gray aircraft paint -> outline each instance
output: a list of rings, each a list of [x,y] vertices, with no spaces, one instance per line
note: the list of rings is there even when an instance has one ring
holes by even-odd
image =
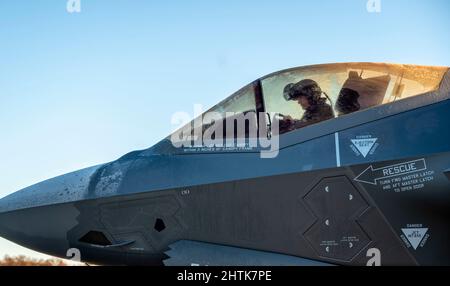
[[[367,259],[364,250],[373,247],[374,243],[381,249],[384,262],[391,265],[450,264],[445,238],[448,234],[448,221],[441,220],[448,205],[448,178],[450,143],[450,130],[447,124],[450,120],[450,74],[447,73],[438,91],[366,110],[301,129],[281,137],[281,151],[277,159],[261,159],[258,149],[236,153],[231,152],[215,153],[202,152],[187,154],[173,147],[167,138],[148,150],[132,152],[113,162],[85,169],[34,185],[0,200],[0,235],[39,251],[62,257],[68,248],[79,248],[83,260],[119,264],[159,264],[163,260],[168,246],[180,240],[195,241],[203,240],[210,243],[277,253],[336,264],[351,264],[366,265]],[[339,179],[337,185],[351,186],[353,197],[360,197],[360,209],[351,214],[335,214],[360,237],[359,241],[344,235],[341,241],[320,241],[320,221],[328,216],[327,211],[318,211],[307,202],[317,186],[334,177]],[[424,158],[436,174],[425,193],[410,192],[401,194],[380,191],[379,187],[353,181],[355,177],[373,164],[377,167],[400,163],[407,159],[415,160]],[[401,239],[402,229],[408,223],[425,223],[430,232],[441,230],[441,237],[433,235],[424,247],[412,254]],[[113,243],[134,240],[134,245],[113,249],[103,249],[77,242],[89,230],[101,230]],[[376,137],[379,144],[374,153],[358,157],[349,147],[353,138],[365,135]],[[167,229],[156,233],[151,226],[156,218],[163,218]],[[435,212],[441,211],[440,219],[435,218],[433,212],[414,212],[431,205]],[[326,253],[327,247],[338,249],[333,254]],[[402,207],[405,211],[399,215],[395,207]],[[229,211],[227,220],[219,215]],[[344,244],[349,245],[349,250],[342,250]],[[335,233],[348,230],[336,229]]]

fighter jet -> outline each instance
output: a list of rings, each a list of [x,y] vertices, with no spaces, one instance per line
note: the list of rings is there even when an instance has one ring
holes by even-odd
[[[78,257],[83,262],[106,265],[268,265],[405,265],[450,265],[450,75],[449,68],[379,63],[341,63],[301,67],[280,71],[257,79],[149,149],[132,152],[112,162],[84,169],[42,182],[14,193],[0,200],[0,236],[31,249],[62,258]],[[237,121],[244,118],[244,125]]]

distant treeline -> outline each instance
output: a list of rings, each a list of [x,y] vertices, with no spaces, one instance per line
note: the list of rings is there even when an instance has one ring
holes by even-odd
[[[12,257],[8,256],[4,256],[4,258],[0,260],[0,266],[69,266],[63,260],[57,259],[56,258],[52,259],[36,259],[30,258],[22,255],[20,256],[16,256]]]

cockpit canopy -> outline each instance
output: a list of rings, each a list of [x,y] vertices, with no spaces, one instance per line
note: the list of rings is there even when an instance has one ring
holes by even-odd
[[[260,122],[258,114],[263,113],[276,113],[297,122],[305,122],[296,126],[298,127],[280,130],[281,134],[322,121],[331,119],[335,117],[348,116],[349,114],[437,90],[448,68],[444,67],[436,67],[390,64],[366,63],[342,63],[338,64],[327,64],[294,68],[274,73],[264,77],[244,87],[209,110],[205,114],[213,112],[223,115],[223,119],[233,113],[255,114],[255,118],[247,120],[244,132],[232,134],[238,136],[252,137],[257,135],[251,129],[257,129]],[[296,100],[286,100],[286,89],[306,80],[317,83],[321,92],[320,99],[323,104],[330,108],[322,108],[330,114],[322,118],[318,116],[314,117],[315,120],[306,120],[315,107],[306,107]],[[206,131],[210,125],[204,124],[201,130]],[[189,126],[194,126],[193,121]]]

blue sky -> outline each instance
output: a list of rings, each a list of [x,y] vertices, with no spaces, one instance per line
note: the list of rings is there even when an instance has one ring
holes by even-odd
[[[331,62],[362,61],[388,62],[450,66],[450,2],[446,0],[381,0],[381,13],[368,13],[366,6],[367,0],[253,1],[248,0],[204,1],[81,0],[81,13],[66,13],[66,0],[5,0],[0,3],[0,197],[37,182],[77,169],[113,160],[129,151],[149,147],[167,135],[173,128],[170,123],[172,113],[179,111],[193,112],[193,103],[199,103],[209,107],[260,76],[288,67]],[[0,239],[0,256],[21,254],[38,255]]]

